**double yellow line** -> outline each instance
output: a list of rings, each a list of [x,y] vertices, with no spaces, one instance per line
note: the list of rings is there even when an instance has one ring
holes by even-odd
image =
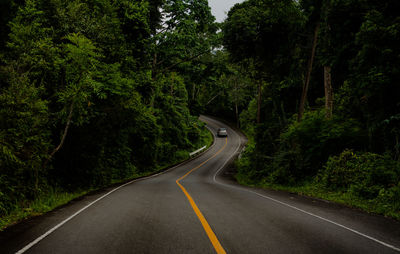
[[[227,139],[226,137],[224,146],[219,150],[212,156],[194,168],[189,171],[184,175],[178,179],[177,178],[176,183],[181,189],[189,201],[194,211],[201,223],[206,233],[215,249],[218,254],[226,254],[226,253],[215,234],[211,228],[207,221],[196,204],[193,199],[184,187],[179,182],[189,175],[191,173],[199,168],[223,151],[227,145]]]

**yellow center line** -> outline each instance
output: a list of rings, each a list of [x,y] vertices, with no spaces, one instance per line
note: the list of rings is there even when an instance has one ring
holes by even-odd
[[[226,138],[224,146],[212,156],[194,168],[189,171],[184,175],[178,179],[177,178],[176,183],[181,189],[189,201],[193,209],[201,223],[206,233],[215,249],[218,254],[226,254],[226,253],[215,234],[213,231],[205,218],[190,195],[187,191],[179,182],[191,173],[199,168],[223,151],[227,145],[227,138]]]

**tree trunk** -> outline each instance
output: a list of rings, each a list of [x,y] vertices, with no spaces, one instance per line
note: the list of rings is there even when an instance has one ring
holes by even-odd
[[[326,118],[329,119],[332,117],[333,103],[333,93],[331,79],[331,67],[329,66],[324,66],[324,78],[325,98],[325,104],[326,114]]]
[[[64,143],[71,123],[72,121],[72,116],[74,108],[74,102],[72,102],[70,106],[69,113],[64,131],[62,138],[59,144],[51,153],[47,159],[44,164],[44,167],[45,169],[49,161],[53,158],[54,154],[60,150]]]
[[[185,59],[171,65],[165,68],[161,71],[159,72],[164,73],[166,71],[171,69],[178,65],[192,60],[201,56],[206,53],[210,52],[209,48],[208,50],[201,52],[197,54],[196,55]]]
[[[395,149],[395,160],[398,159],[396,160],[400,161],[400,147],[399,136],[396,132],[395,134],[395,138],[396,142]]]
[[[304,113],[306,98],[307,100],[307,94],[311,75],[312,71],[313,63],[315,55],[316,47],[318,38],[318,34],[320,27],[320,23],[317,23],[315,28],[313,42],[311,54],[310,59],[308,64],[308,68],[305,81],[303,87],[300,103],[299,108],[298,117],[298,121],[301,121],[302,118]]]
[[[286,112],[285,114],[284,104],[282,100],[281,104],[281,108],[282,116],[284,124],[285,126],[287,122]]]
[[[152,73],[151,71],[152,80],[155,81],[157,77],[157,67],[158,63],[157,58],[157,53],[154,53],[152,67]],[[151,92],[150,105],[151,108],[154,108],[154,94],[155,92],[153,88],[151,88]]]
[[[236,118],[236,122],[237,128],[240,128],[239,119],[238,108],[238,104],[239,103],[235,102],[235,108]]]
[[[234,78],[235,90],[235,108],[236,124],[237,128],[239,128],[240,124],[239,126],[239,121],[238,104],[238,90],[237,77]]]
[[[170,90],[170,96],[173,97],[174,93],[174,85],[173,87],[175,80],[175,74],[173,71],[171,74],[172,83],[171,81]]]
[[[261,94],[262,90],[261,85],[261,81],[258,81],[258,92],[257,109],[257,124],[261,123],[260,122],[261,110]]]
[[[39,169],[37,165],[35,168],[35,195],[39,194],[38,193],[39,187],[38,188],[39,184]]]
[[[152,80],[155,80],[157,75],[157,53],[154,53],[152,67]]]
[[[221,94],[223,92],[219,92],[219,93],[210,99],[205,105],[206,106],[209,104]]]

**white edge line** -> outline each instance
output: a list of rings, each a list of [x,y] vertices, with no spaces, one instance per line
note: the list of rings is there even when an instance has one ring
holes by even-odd
[[[335,225],[371,240],[394,250],[400,252],[400,248],[394,246],[386,243],[377,239],[345,226],[330,220],[306,211],[286,203],[258,193],[253,191],[225,184],[217,181],[216,178],[217,175],[237,152],[240,147],[241,143],[241,138],[239,134],[240,141],[235,151],[224,163],[216,172],[213,177],[213,181],[218,184],[239,190],[249,192],[270,200],[280,204],[291,208],[301,212],[317,218]],[[118,187],[112,190],[79,210],[69,217],[64,220],[30,243],[23,248],[16,252],[16,254],[21,254],[25,252],[42,240],[70,220],[94,204],[112,193],[125,186],[137,181],[143,180],[154,177],[167,172],[185,163],[185,161],[167,170],[151,176],[133,180]],[[215,139],[215,135],[210,128],[206,126],[211,132]]]
[[[244,188],[238,188],[238,187],[222,183],[216,180],[216,177],[219,173],[231,159],[238,151],[240,147],[241,143],[241,139],[240,135],[236,134],[239,136],[240,141],[235,151],[224,163],[216,172],[213,177],[213,181],[218,184],[232,188],[242,191],[244,191],[252,193],[261,197],[291,208],[298,211],[311,216],[332,224],[352,232],[358,235],[366,238],[396,251],[400,252],[400,248],[394,246],[360,232],[351,228],[345,226],[341,224],[322,217],[312,213],[283,202],[267,196]],[[215,134],[211,131],[213,134],[215,138]]]
[[[116,191],[119,189],[124,187],[135,182],[144,180],[155,177],[157,176],[168,172],[188,162],[187,160],[169,169],[153,175],[137,179],[135,179],[116,188],[110,191],[79,210],[46,232],[15,253],[17,254],[21,254],[25,252],[42,240],[56,230],[69,221],[88,208],[97,202]],[[211,148],[214,144],[210,147]]]

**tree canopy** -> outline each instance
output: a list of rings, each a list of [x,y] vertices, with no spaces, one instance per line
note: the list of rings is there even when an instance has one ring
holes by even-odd
[[[188,107],[188,88],[191,84],[185,69],[199,56],[210,53],[215,42],[217,27],[206,1],[185,1],[138,0],[128,1],[100,0],[76,0],[72,1],[48,0],[28,0],[24,1],[8,1],[4,4],[11,13],[2,17],[1,43],[0,90],[0,216],[6,215],[18,205],[41,197],[53,189],[73,192],[79,190],[99,187],[154,171],[188,157],[188,153],[203,145],[205,130],[202,123],[197,120],[197,115],[192,115]]]
[[[399,214],[399,183],[400,172],[399,135],[400,90],[399,81],[399,17],[397,13],[400,9],[397,1],[349,0],[304,0],[300,1],[284,0],[273,1],[265,0],[248,0],[233,7],[223,25],[223,43],[231,61],[240,66],[245,66],[247,75],[253,84],[258,87],[247,107],[240,110],[240,124],[249,135],[251,142],[238,164],[238,178],[244,182],[277,184],[295,186],[311,183],[323,189],[330,184],[330,190],[346,192],[354,198],[368,199],[380,209],[384,206],[394,214]],[[333,187],[327,178],[346,176],[335,175],[339,171],[355,181],[351,185]],[[363,168],[371,181],[352,178],[359,168]],[[372,170],[372,163],[378,163],[381,170]],[[224,110],[232,112],[228,107]]]
[[[232,7],[223,23],[216,23],[206,0],[24,0],[7,0],[0,4],[0,211],[0,217],[53,191],[73,192],[106,186],[112,183],[150,173],[188,157],[188,151],[203,145],[206,133],[203,124],[198,119],[199,114],[211,114],[233,121],[246,133],[250,141],[246,150],[237,163],[237,178],[243,183],[295,186],[312,185],[326,191],[333,191],[374,204],[380,209],[398,214],[400,205],[400,34],[400,2],[396,0],[246,0]]]

